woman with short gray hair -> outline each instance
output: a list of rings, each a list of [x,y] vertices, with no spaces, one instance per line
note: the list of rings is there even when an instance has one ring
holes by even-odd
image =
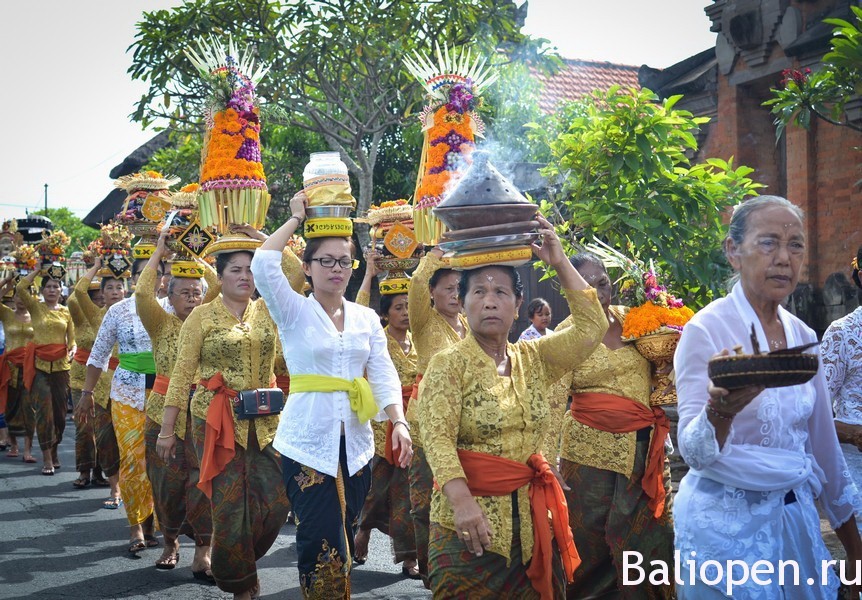
[[[805,229],[801,209],[777,196],[762,196],[743,203],[735,209],[723,249],[739,277],[728,297],[716,300],[694,316],[683,331],[675,358],[676,379],[679,401],[678,441],[681,453],[691,469],[682,480],[674,503],[675,543],[681,562],[677,591],[679,599],[720,597],[763,598],[835,598],[839,582],[833,570],[820,567],[831,558],[822,538],[815,498],[849,554],[846,577],[856,576],[856,559],[862,559],[862,546],[854,515],[860,504],[859,492],[849,476],[834,429],[830,399],[822,369],[809,383],[781,388],[748,387],[729,391],[715,386],[708,377],[707,364],[711,358],[741,344],[751,354],[750,332],[753,326],[760,347],[771,351],[817,342],[813,331],[780,305],[797,286],[805,255]],[[780,577],[782,561],[792,561],[800,577]],[[745,575],[756,566],[771,567],[771,576],[752,578]]]

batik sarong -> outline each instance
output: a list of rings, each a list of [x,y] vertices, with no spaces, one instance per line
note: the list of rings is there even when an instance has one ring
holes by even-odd
[[[218,587],[224,591],[237,594],[250,590],[258,583],[256,561],[265,555],[276,539],[287,518],[288,508],[284,487],[279,484],[282,479],[279,458],[271,444],[260,450],[258,445],[256,432],[253,423],[249,428],[247,449],[236,443],[234,456],[212,480],[212,549],[211,568]],[[195,417],[193,421],[194,445],[199,461],[203,452],[207,421]]]
[[[76,427],[75,432],[75,449],[76,471],[79,473],[88,473],[96,468],[96,441],[94,425],[94,418],[88,418],[84,423],[76,417],[75,422]],[[74,389],[71,391],[73,404],[76,408],[81,400],[81,389]]]
[[[417,446],[414,449],[414,455],[408,469],[409,492],[411,507],[411,515],[413,523],[416,549],[419,570],[424,583],[428,588],[428,552],[431,494],[433,486],[433,475],[422,448]]]
[[[407,469],[396,467],[380,456],[375,456],[372,463],[372,480],[371,487],[360,515],[359,528],[363,530],[377,529],[382,533],[390,537],[396,564],[405,560],[416,560],[416,544],[412,517],[410,513],[410,499]]]
[[[129,524],[133,526],[143,523],[154,513],[152,490],[146,470],[144,431],[146,417],[144,412],[112,399],[111,405],[112,419],[120,456],[119,484]]]
[[[5,416],[10,435],[17,437],[28,437],[32,438],[35,434],[35,415],[32,403],[32,394],[24,387],[22,370],[18,369],[16,386],[9,385],[7,389],[7,400]]]
[[[479,557],[470,552],[454,531],[445,528],[436,523],[430,524],[428,557],[429,563],[429,577],[434,598],[466,600],[497,600],[501,598],[516,598],[520,600],[539,600],[540,596],[527,575],[528,566],[522,563],[520,536],[520,521],[516,508],[514,512],[512,546],[510,550],[510,563],[508,567],[504,556],[487,550]],[[565,576],[559,552],[554,541],[554,552],[552,558],[553,588],[554,600],[565,599]]]
[[[673,598],[673,588],[668,586],[635,585],[623,585],[623,551],[636,551],[640,553],[646,566],[653,560],[660,560],[672,566],[674,560],[672,512],[669,468],[665,466],[664,475],[667,503],[661,517],[656,519],[648,504],[649,498],[643,490],[641,482],[650,441],[637,441],[632,479],[613,471],[590,467],[561,459],[561,473],[570,489],[566,494],[569,511],[570,524],[582,562],[574,574],[574,582],[567,587],[567,599],[610,596],[631,599]]]
[[[152,487],[155,513],[161,530],[167,537],[176,538],[183,534],[194,540],[196,545],[203,546],[210,544],[212,525],[209,501],[197,487],[197,471],[193,471],[189,459],[193,459],[193,465],[198,465],[197,458],[194,454],[192,439],[188,434],[185,440],[176,435],[175,455],[166,462],[159,457],[156,451],[156,446],[161,426],[147,417],[145,435],[147,474]],[[196,508],[191,513],[187,510],[190,505]],[[189,482],[194,476],[194,483]]]
[[[94,403],[94,412],[93,425],[96,442],[96,452],[98,463],[105,477],[111,477],[119,473],[120,465],[120,455],[112,417],[112,403],[109,399],[106,407],[101,406],[98,402]]]
[[[43,451],[55,449],[61,441],[65,427],[67,411],[67,402],[69,391],[69,371],[58,371],[50,374],[37,369],[31,392],[31,397],[35,414],[36,431],[40,447]]]
[[[285,487],[297,519],[296,543],[300,584],[304,599],[334,600],[350,598],[350,571],[352,563],[354,538],[358,525],[358,518],[371,484],[371,463],[361,468],[351,477],[348,473],[345,443],[342,437],[340,452],[338,478],[326,475],[286,457],[282,458]]]

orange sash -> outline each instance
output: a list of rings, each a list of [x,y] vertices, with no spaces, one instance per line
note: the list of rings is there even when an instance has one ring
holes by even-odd
[[[392,441],[393,425],[391,421],[387,423],[386,433],[385,450],[385,459],[389,464],[396,465],[400,462],[400,450],[396,453],[392,448]],[[402,386],[402,398],[403,410],[405,414],[412,396],[414,388],[414,384],[409,386]]]
[[[642,488],[649,498],[648,506],[652,509],[655,518],[659,518],[664,511],[666,496],[663,478],[663,472],[665,455],[664,450],[665,441],[670,432],[670,422],[661,407],[648,407],[628,398],[615,395],[596,393],[579,393],[572,395],[571,413],[574,419],[585,425],[603,431],[614,433],[630,433],[649,426],[654,426],[655,430],[649,447],[646,467],[642,479]]]
[[[66,344],[45,344],[37,345],[32,341],[25,346],[25,355],[23,367],[25,388],[29,391],[32,387],[36,372],[35,360],[38,359],[51,362],[59,360],[66,356],[67,348]]]
[[[78,346],[75,353],[73,356],[74,361],[82,365],[86,366],[88,360],[92,350],[88,350]],[[115,357],[111,357],[109,360],[109,370],[116,370],[117,366],[119,366],[119,359]]]
[[[26,348],[22,346],[0,355],[0,413],[5,413],[7,402],[9,385],[11,378],[11,370],[8,363],[14,364],[19,367],[23,367],[26,353]]]
[[[421,374],[417,374],[415,381],[412,387],[412,392],[410,397],[410,401],[414,401],[418,398],[419,386],[423,378],[423,374],[419,373]]]
[[[167,393],[170,381],[170,379],[168,376],[156,374],[152,390],[155,393],[165,396]]]
[[[474,496],[501,496],[508,495],[528,484],[534,536],[533,555],[527,573],[535,590],[540,593],[542,600],[553,600],[552,559],[553,555],[551,526],[553,526],[553,536],[560,550],[567,582],[572,582],[574,572],[581,563],[569,524],[567,503],[561,486],[551,471],[548,462],[541,454],[533,454],[525,464],[498,456],[459,449],[458,455],[466,476],[469,489]],[[551,524],[548,518],[549,511],[551,515]]]
[[[225,467],[235,455],[235,437],[232,404],[232,399],[239,394],[235,391],[226,387],[222,374],[218,372],[208,380],[202,378],[199,383],[207,389],[215,393],[207,412],[204,447],[201,459],[199,481],[196,485],[208,498],[212,499],[212,481]]]
[[[279,375],[275,377],[275,386],[281,389],[284,393],[285,398],[289,397],[290,383],[290,375]]]

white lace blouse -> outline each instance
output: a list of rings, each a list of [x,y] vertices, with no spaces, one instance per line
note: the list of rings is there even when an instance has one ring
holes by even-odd
[[[824,334],[820,351],[827,383],[832,400],[836,420],[849,424],[862,425],[862,306],[848,315],[833,322]]]
[[[152,342],[137,313],[134,295],[111,306],[107,311],[98,332],[87,364],[106,370],[110,359],[113,347],[117,343],[119,353],[135,353],[152,351]],[[118,366],[114,373],[111,385],[111,399],[143,411],[145,407],[146,383],[144,374],[133,372]]]
[[[400,380],[387,348],[387,337],[374,310],[343,300],[344,320],[343,332],[339,332],[323,308],[313,296],[306,297],[292,290],[281,268],[281,252],[257,250],[251,266],[257,288],[278,328],[286,364],[291,375],[312,374],[331,376],[349,380],[366,375],[379,409],[402,402]],[[325,474],[336,477],[338,468],[341,434],[343,424],[349,475],[353,475],[374,457],[374,442],[370,423],[360,423],[355,412],[350,409],[347,392],[294,392],[286,399],[273,446],[283,455]]]
[[[718,352],[742,344],[745,352],[751,352],[750,327],[755,324],[760,348],[768,348],[766,336],[739,283],[728,297],[715,301],[701,311],[685,327],[674,360],[679,403],[678,447],[691,470],[683,479],[674,502],[675,544],[685,562],[695,551],[698,564],[711,559],[725,564],[729,559],[743,560],[750,566],[759,560],[770,561],[777,569],[779,560],[793,559],[799,562],[803,586],[791,592],[793,598],[834,598],[838,582],[833,574],[826,586],[819,586],[821,560],[830,558],[820,533],[819,517],[813,500],[819,502],[833,529],[846,522],[860,505],[859,492],[850,478],[834,429],[830,398],[822,368],[812,381],[800,386],[766,389],[735,417],[724,446],[720,449],[705,411],[708,398],[707,361]],[[814,331],[781,307],[779,313],[789,347],[816,341]],[[735,588],[734,598],[783,598],[776,576],[772,586],[751,585]],[[792,490],[798,502],[785,505],[785,495]],[[819,585],[805,586],[808,573],[815,578]],[[714,587],[725,589],[723,580]]]

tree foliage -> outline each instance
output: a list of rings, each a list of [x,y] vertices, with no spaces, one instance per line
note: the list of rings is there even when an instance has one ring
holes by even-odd
[[[531,126],[533,140],[546,146],[552,159],[542,173],[553,181],[554,196],[542,205],[546,211],[558,213],[570,252],[575,250],[580,241],[588,242],[598,238],[625,253],[653,261],[672,287],[695,306],[702,306],[717,296],[729,272],[721,252],[724,212],[761,187],[748,177],[754,169],[716,158],[692,165],[689,158],[698,149],[694,132],[709,119],[673,108],[680,95],[662,101],[650,90],[623,90],[614,86],[606,92],[594,92],[592,96],[564,107],[558,114]]]
[[[771,89],[772,97],[763,104],[771,107],[771,111],[775,116],[776,134],[779,139],[788,124],[793,123],[806,129],[810,127],[812,119],[820,119],[829,123],[862,131],[862,127],[850,120],[845,111],[847,102],[858,95],[862,89],[862,8],[850,6],[854,16],[853,22],[842,19],[828,18],[823,21],[834,27],[830,51],[823,56],[821,68],[813,72],[809,69],[784,69],[779,87]]]
[[[85,249],[88,244],[99,236],[99,230],[91,228],[83,224],[82,220],[78,217],[68,208],[64,207],[56,208],[41,209],[33,212],[32,214],[44,216],[48,217],[54,225],[55,229],[64,231],[71,238],[71,243],[66,253],[68,255],[77,250]]]
[[[399,133],[392,133],[420,108],[422,89],[403,68],[402,58],[415,50],[429,53],[436,41],[455,45],[470,44],[473,49],[490,57],[537,58],[540,41],[519,33],[526,13],[526,3],[519,8],[513,0],[301,0],[189,0],[176,9],[144,13],[133,46],[132,77],[149,83],[132,117],[146,124],[157,118],[167,118],[175,127],[200,129],[201,100],[206,95],[198,76],[181,52],[193,38],[211,35],[232,36],[237,42],[252,47],[261,61],[273,66],[259,87],[259,95],[289,111],[290,125],[318,134],[330,149],[338,151],[358,183],[360,212],[372,201],[377,162],[388,146],[397,146]],[[399,177],[391,169],[400,157],[393,155],[386,158],[390,165],[382,174],[390,184]]]

